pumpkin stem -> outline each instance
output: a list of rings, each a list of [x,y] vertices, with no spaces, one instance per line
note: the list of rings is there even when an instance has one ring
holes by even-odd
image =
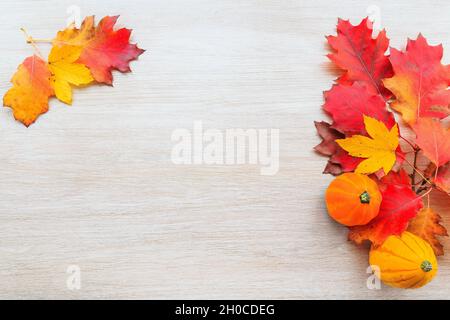
[[[358,197],[360,198],[360,202],[363,204],[369,204],[370,202],[370,196],[368,192],[366,191],[365,191]]]
[[[420,267],[424,272],[428,272],[432,270],[432,265],[428,260],[424,260],[421,264]]]

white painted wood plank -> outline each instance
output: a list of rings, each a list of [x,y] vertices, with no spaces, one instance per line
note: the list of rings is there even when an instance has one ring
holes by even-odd
[[[34,37],[50,37],[65,24],[68,6],[78,5],[83,15],[121,14],[120,24],[134,29],[133,39],[148,51],[132,66],[134,73],[125,75],[115,73],[115,88],[100,86],[76,91],[73,108],[52,101],[51,110],[28,129],[13,120],[9,108],[0,111],[1,176],[0,187],[0,298],[290,298],[390,298],[448,298],[450,291],[450,254],[440,259],[440,271],[436,279],[424,289],[408,291],[386,288],[376,291],[366,289],[368,249],[346,242],[346,230],[332,222],[326,213],[322,194],[332,177],[321,175],[325,160],[311,150],[319,142],[312,121],[325,118],[320,109],[323,91],[331,87],[334,75],[327,60],[324,35],[333,33],[337,17],[349,18],[356,22],[367,14],[368,3],[363,1],[185,0],[10,1],[0,1],[0,23],[0,93],[4,93],[17,66],[32,50],[18,29],[24,26]],[[177,128],[191,128],[195,120],[201,120],[206,128],[280,128],[280,170],[276,176],[261,176],[256,166],[176,166],[171,161],[171,133]],[[450,63],[449,1],[433,1],[373,1],[380,9],[382,23],[396,47],[403,47],[407,37],[415,37],[420,30],[432,43],[444,43],[446,63]],[[81,266],[82,288],[78,291],[68,291],[66,268],[73,264]],[[450,207],[442,195],[439,210],[450,227]],[[444,239],[446,250],[450,248],[450,239]]]

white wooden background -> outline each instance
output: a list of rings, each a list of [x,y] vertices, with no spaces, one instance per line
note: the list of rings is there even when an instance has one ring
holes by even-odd
[[[393,46],[403,47],[407,37],[416,37],[420,30],[433,44],[443,42],[445,49],[445,62],[450,64],[450,5],[449,1],[372,1],[228,0],[149,0],[46,1],[2,0],[0,4],[0,91],[3,95],[18,64],[34,51],[25,42],[19,28],[24,27],[35,37],[50,37],[66,23],[68,6],[78,5],[83,15],[121,14],[120,25],[134,28],[133,39],[148,51],[133,66],[133,74],[115,74],[115,87],[96,86],[76,91],[73,107],[68,107],[52,99],[51,110],[28,129],[13,120],[10,109],[2,108],[0,115],[0,298],[137,298],[141,299],[176,298],[371,298],[448,298],[450,294],[450,239],[444,241],[448,254],[440,260],[440,270],[436,279],[425,288],[413,291],[392,289],[370,290],[366,289],[368,249],[346,242],[346,230],[328,219],[322,194],[332,177],[320,174],[326,162],[311,150],[319,142],[312,121],[325,118],[321,111],[322,91],[330,88],[334,74],[325,56],[327,52],[324,35],[334,33],[337,17],[350,18],[355,23],[365,16],[370,5],[378,5],[382,25],[387,28]],[[172,131],[177,128],[192,128],[194,120],[202,120],[205,128],[280,128],[280,172],[274,176],[261,176],[256,166],[176,166],[170,161]],[[66,285],[66,268],[74,264],[81,268],[82,290],[70,291]],[[450,206],[441,195],[440,212],[450,228]]]

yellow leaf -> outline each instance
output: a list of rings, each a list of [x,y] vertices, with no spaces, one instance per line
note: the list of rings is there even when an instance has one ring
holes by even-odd
[[[391,170],[395,163],[396,159],[395,152],[399,144],[398,137],[398,128],[395,124],[390,131],[384,123],[373,118],[364,116],[364,122],[366,130],[371,138],[359,135],[355,135],[349,138],[336,140],[337,143],[353,157],[367,158],[359,164],[355,171],[356,173],[369,174],[373,173],[382,168],[386,174]]]
[[[89,69],[84,65],[80,63],[76,63],[80,56],[82,48],[74,46],[54,46],[50,52],[48,65],[52,75],[51,82],[55,92],[56,97],[61,101],[68,104],[72,104],[72,90],[71,85],[79,86],[89,84],[94,80]]]

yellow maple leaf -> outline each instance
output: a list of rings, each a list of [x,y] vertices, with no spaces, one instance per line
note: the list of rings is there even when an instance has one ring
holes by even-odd
[[[395,163],[396,159],[395,152],[399,144],[398,137],[398,128],[396,123],[390,131],[384,123],[368,116],[364,116],[364,122],[366,130],[371,138],[361,135],[357,135],[344,139],[337,139],[336,142],[353,157],[367,158],[359,164],[355,171],[356,173],[369,174],[373,173],[382,168],[386,174],[391,170]]]
[[[82,51],[82,47],[70,46],[54,46],[49,55],[48,67],[52,74],[51,83],[57,98],[61,101],[68,104],[72,104],[72,90],[71,85],[75,85],[77,86],[89,84],[94,80],[89,69],[83,64],[75,62],[79,59]]]

